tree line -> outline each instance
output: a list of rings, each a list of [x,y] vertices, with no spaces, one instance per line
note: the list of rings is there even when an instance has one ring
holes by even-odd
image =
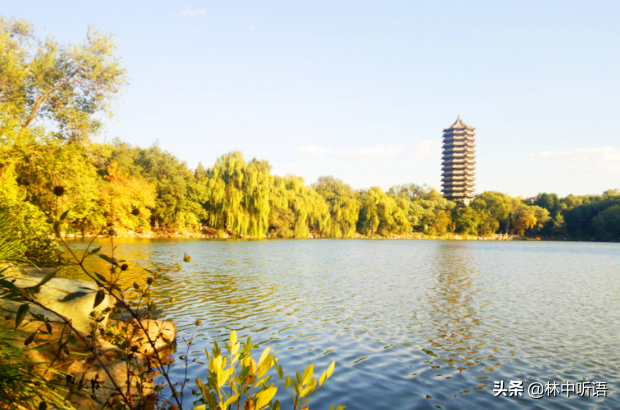
[[[111,35],[90,29],[84,42],[76,45],[60,45],[51,38],[37,40],[30,25],[22,20],[0,18],[0,209],[22,222],[22,229],[42,235],[78,232],[117,234],[129,231],[143,233],[152,230],[196,231],[213,229],[241,237],[305,238],[311,235],[336,238],[379,235],[388,236],[418,232],[430,235],[443,235],[449,233],[484,236],[499,233],[577,239],[616,241],[620,238],[620,193],[614,189],[598,195],[560,197],[545,193],[532,198],[516,198],[497,192],[482,192],[467,208],[447,200],[433,188],[414,184],[398,185],[385,191],[378,187],[356,190],[337,178],[326,176],[308,186],[301,177],[273,175],[268,161],[253,159],[247,162],[238,151],[222,155],[210,169],[200,164],[194,169],[157,145],[142,149],[117,139],[109,143],[96,143],[93,137],[101,132],[103,118],[111,114],[110,105],[126,83],[126,74],[114,52],[114,44]]]
[[[337,238],[380,235],[387,236],[420,233],[431,235],[459,234],[486,236],[498,233],[561,238],[614,241],[620,239],[620,192],[613,190],[597,195],[559,197],[555,194],[542,193],[532,198],[517,198],[498,192],[489,191],[479,194],[468,207],[449,201],[433,188],[414,184],[397,185],[384,192],[379,186],[357,191],[337,178],[325,176],[307,187],[302,178],[290,175],[282,177],[272,174],[270,163],[254,159],[247,162],[239,152],[232,152],[219,157],[211,168],[200,165],[194,169],[157,145],[146,148],[136,147],[117,139],[110,143],[97,143],[89,141],[61,141],[51,140],[32,142],[26,147],[13,145],[4,159],[3,174],[0,178],[0,199],[5,210],[29,222],[33,227],[54,233],[73,232],[92,233],[104,228],[104,233],[146,232],[152,230],[199,231],[208,227],[240,237],[306,238],[312,233],[317,236]],[[54,226],[48,226],[50,221],[60,221]]]

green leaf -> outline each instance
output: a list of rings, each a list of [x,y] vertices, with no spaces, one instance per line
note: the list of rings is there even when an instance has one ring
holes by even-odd
[[[98,247],[88,252],[89,255],[92,255],[97,253],[101,250],[102,246]]]
[[[15,328],[17,329],[24,319],[26,315],[29,310],[29,305],[27,304],[22,304],[18,309],[15,320]]]
[[[106,255],[102,254],[98,254],[99,257],[109,263],[115,266],[120,268],[120,267],[116,260]]]
[[[105,294],[102,288],[99,290],[98,290],[95,296],[94,304],[93,309],[97,307],[98,305],[102,303],[105,298]]]
[[[17,290],[17,288],[13,283],[3,279],[0,279],[0,287],[7,289],[8,289],[12,292]]]
[[[255,408],[256,410],[260,410],[270,402],[275,395],[277,391],[277,387],[273,386],[269,388],[260,392],[256,395],[256,401]]]
[[[52,326],[49,324],[51,323],[45,322],[45,325],[46,329],[51,336],[52,333]]]
[[[24,345],[27,346],[32,343],[36,335],[36,331],[30,335],[24,342]]]
[[[297,381],[295,379],[291,379],[292,381],[294,390],[297,395],[299,395],[300,391],[299,385]]]
[[[289,388],[291,384],[291,380],[290,376],[287,375],[285,379],[284,385],[285,383],[285,388],[287,389]]]
[[[68,216],[69,210],[67,210],[64,212],[63,213],[60,218],[60,221],[63,221]]]
[[[200,390],[204,398],[208,397],[209,391],[209,390],[202,381],[198,378],[196,378],[196,383]]]
[[[94,272],[93,272],[101,282],[106,283],[107,283],[108,280],[102,275],[98,273]]]
[[[55,270],[45,275],[40,282],[35,285],[34,286],[25,288],[25,289],[30,290],[37,290],[41,288],[44,284],[48,282],[56,275],[57,271],[58,270]]]
[[[279,400],[276,400],[272,407],[272,410],[280,410],[280,404]]]

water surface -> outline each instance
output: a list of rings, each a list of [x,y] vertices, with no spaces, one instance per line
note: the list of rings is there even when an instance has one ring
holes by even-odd
[[[545,408],[568,409],[620,408],[620,317],[618,313],[620,284],[620,245],[601,243],[335,240],[218,241],[214,240],[116,240],[116,256],[129,260],[128,280],[144,280],[148,274],[140,269],[180,262],[185,252],[193,257],[180,271],[167,273],[158,284],[156,295],[167,310],[167,318],[177,323],[180,335],[190,335],[198,318],[202,321],[193,350],[197,356],[215,340],[222,341],[234,329],[242,339],[250,335],[264,347],[268,345],[289,375],[313,362],[316,372],[322,372],[333,359],[337,362],[335,374],[313,399],[311,409],[328,409],[334,404],[344,404],[349,409],[498,409]],[[532,382],[607,381],[608,398],[546,397],[536,400],[525,397],[493,397],[494,381],[523,380],[526,387]],[[195,364],[188,369],[190,379],[205,378],[205,369]],[[179,376],[185,370],[180,363],[174,370]],[[91,267],[104,271],[100,263],[94,260]],[[99,242],[105,252],[110,251],[108,242]],[[73,248],[83,248],[85,243],[73,242]],[[186,351],[180,344],[177,358]],[[191,409],[191,394],[184,403]],[[169,296],[178,299],[171,305]]]

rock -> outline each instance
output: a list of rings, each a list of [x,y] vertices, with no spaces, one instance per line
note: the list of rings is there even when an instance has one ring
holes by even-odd
[[[151,355],[154,351],[164,351],[169,347],[171,342],[175,340],[177,332],[176,324],[168,321],[152,320],[142,319],[141,322],[146,332],[146,334],[135,319],[129,322],[120,322],[116,325],[121,329],[127,329],[127,336],[130,341],[130,345],[137,347],[138,351],[141,355],[147,356]],[[154,343],[155,350],[149,341],[149,339]]]
[[[9,275],[20,276],[43,277],[49,273],[54,272],[58,270],[58,268],[41,268],[30,266],[26,267],[20,266],[13,266],[5,265],[5,267],[10,267],[10,269],[3,273]],[[0,266],[0,271],[4,268]]]
[[[94,380],[100,385],[89,394],[82,393],[72,398],[71,401],[78,409],[101,409],[104,404],[108,401],[116,390],[115,386],[119,388],[123,394],[132,396],[132,401],[137,404],[144,401],[154,390],[154,384],[151,376],[147,375],[141,383],[142,391],[141,395],[136,389],[136,382],[140,380],[139,374],[141,370],[125,361],[120,360],[106,364],[103,367],[97,363],[82,371],[71,372],[74,376],[76,380],[84,379],[89,381]]]
[[[95,283],[82,280],[73,280],[54,278],[41,287],[40,291],[33,296],[37,302],[71,320],[74,328],[83,333],[89,333],[94,320],[90,315],[93,310],[100,313],[105,309],[113,306],[113,298],[107,294],[101,303],[94,309],[95,296],[99,288]],[[41,279],[32,277],[13,277],[14,285],[21,288],[35,286]],[[40,314],[52,320],[58,320],[58,316],[38,306],[30,304],[30,313]],[[15,312],[21,303],[0,299],[0,306]],[[105,325],[107,320],[107,313],[100,324]]]

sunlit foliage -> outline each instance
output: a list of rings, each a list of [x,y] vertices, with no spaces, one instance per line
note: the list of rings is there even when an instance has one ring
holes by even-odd
[[[222,155],[209,169],[200,164],[194,169],[156,144],[144,149],[116,139],[108,143],[95,143],[91,138],[101,130],[103,120],[111,114],[110,104],[118,95],[126,81],[124,69],[120,66],[112,36],[89,27],[84,41],[78,44],[60,44],[51,37],[38,39],[29,23],[0,17],[0,199],[3,209],[23,221],[21,229],[39,233],[42,237],[74,233],[165,232],[208,230],[224,236],[262,238],[267,237],[299,238],[316,237],[342,238],[420,234],[436,236],[450,234],[483,236],[506,234],[600,240],[619,240],[618,215],[620,196],[617,190],[610,190],[601,195],[559,197],[555,194],[542,193],[532,199],[517,198],[495,191],[481,192],[468,207],[447,200],[438,191],[425,185],[407,184],[394,186],[386,192],[379,187],[357,190],[333,176],[324,176],[309,187],[300,176],[275,176],[268,161],[255,159],[248,161],[237,151]]]

